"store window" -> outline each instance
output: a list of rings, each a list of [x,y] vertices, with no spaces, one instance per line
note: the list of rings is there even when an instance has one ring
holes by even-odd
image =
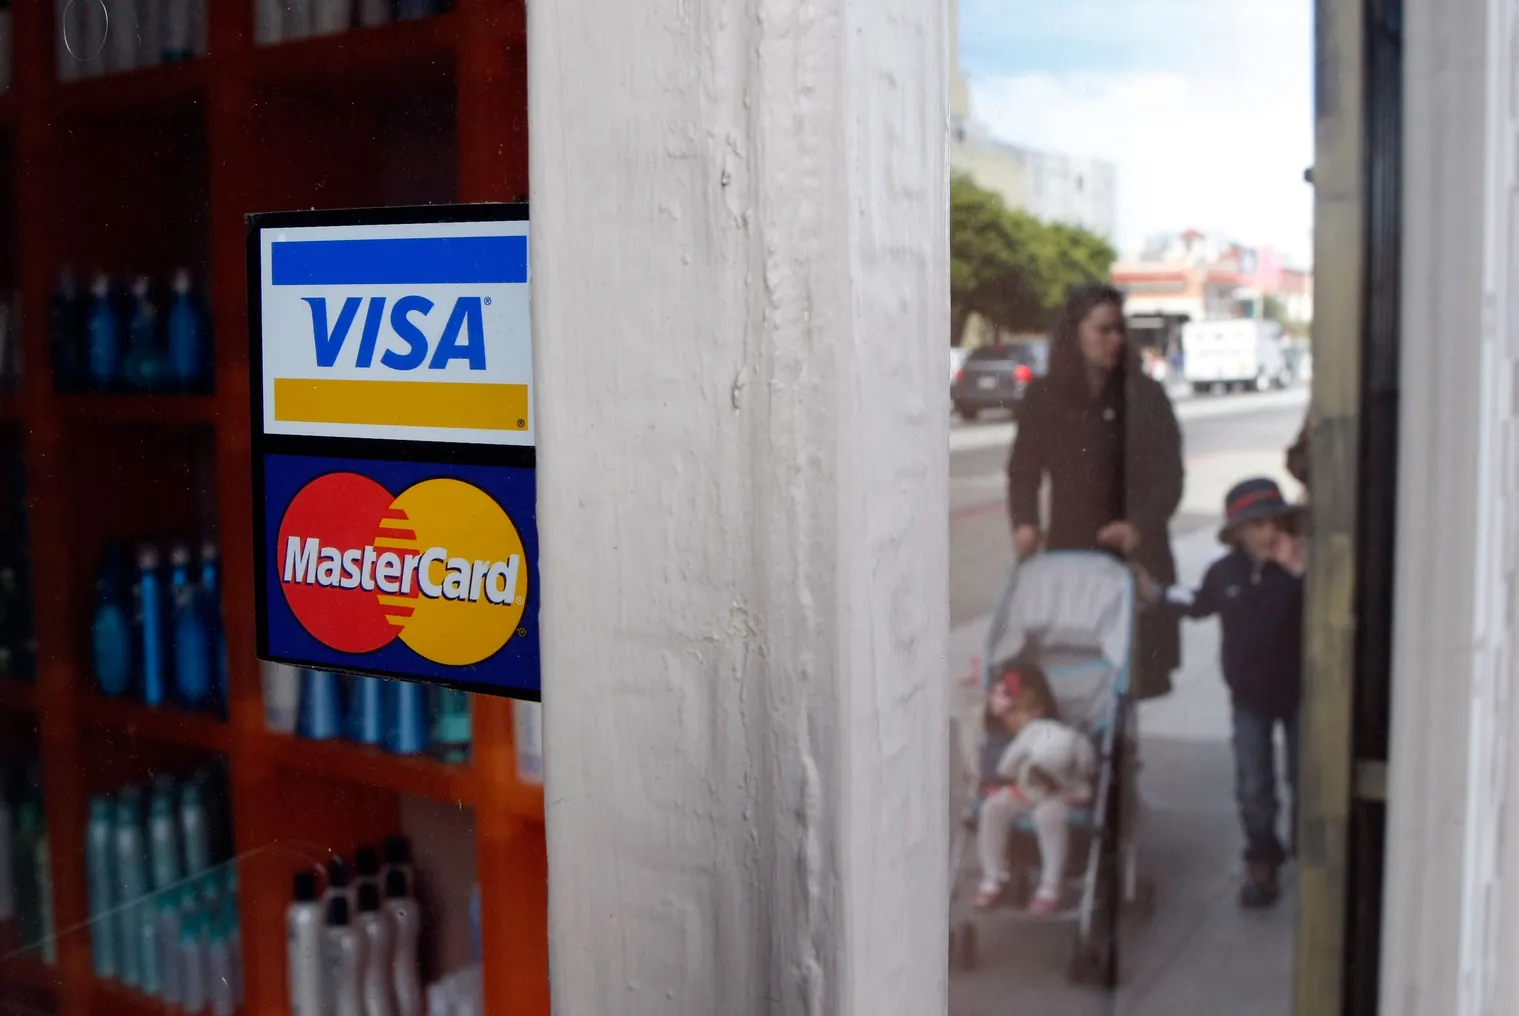
[[[257,660],[253,568],[249,300],[246,215],[270,212],[518,201],[526,194],[525,41],[520,5],[438,0],[44,0],[0,6],[0,564],[0,1012],[340,1012],[335,993],[359,991],[369,1012],[547,1012],[541,753],[535,705],[441,686]]]

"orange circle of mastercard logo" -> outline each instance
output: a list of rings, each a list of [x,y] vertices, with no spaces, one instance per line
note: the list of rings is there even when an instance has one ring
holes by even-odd
[[[421,481],[395,496],[369,477],[347,472],[321,475],[300,490],[285,509],[276,546],[281,587],[292,612],[308,633],[332,649],[355,654],[377,651],[397,638],[419,655],[439,664],[465,666],[490,658],[513,636],[524,612],[529,587],[522,540],[508,515],[489,494],[463,481],[443,478]]]

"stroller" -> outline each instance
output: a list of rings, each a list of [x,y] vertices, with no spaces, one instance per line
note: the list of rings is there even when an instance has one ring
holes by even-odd
[[[1100,758],[1096,793],[1090,805],[1071,812],[1071,881],[1081,883],[1077,904],[1047,918],[992,909],[983,918],[1071,924],[1075,927],[1067,975],[1073,982],[1113,986],[1117,980],[1116,930],[1119,910],[1144,919],[1153,907],[1153,884],[1139,875],[1134,836],[1137,805],[1134,709],[1130,693],[1130,664],[1133,656],[1135,598],[1133,576],[1121,561],[1102,553],[1054,552],[1031,558],[1017,566],[1003,589],[991,619],[977,687],[969,688],[958,714],[960,750],[968,772],[979,764],[986,693],[1004,662],[1027,652],[1039,663],[1057,700],[1062,721],[1092,737]],[[977,915],[957,899],[981,801],[974,793],[950,851],[951,964],[967,970],[975,965]],[[1038,875],[1032,823],[1025,817],[1016,825],[1010,844],[1012,881],[1005,899],[1016,907],[1029,900]]]

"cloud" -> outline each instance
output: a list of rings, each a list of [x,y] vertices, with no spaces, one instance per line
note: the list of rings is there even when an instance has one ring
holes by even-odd
[[[1193,227],[1218,230],[1245,243],[1274,245],[1304,265],[1311,259],[1312,190],[1301,177],[1313,160],[1311,10],[1306,3],[1268,0],[1079,0],[1057,5],[1010,0],[962,0],[961,25],[975,116],[999,139],[1040,149],[1107,158],[1118,166],[1118,240],[1121,250],[1132,251],[1150,234]]]

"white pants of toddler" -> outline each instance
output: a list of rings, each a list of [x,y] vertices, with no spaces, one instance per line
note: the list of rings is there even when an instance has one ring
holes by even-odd
[[[1063,885],[1067,856],[1069,831],[1068,824],[1069,806],[1063,798],[1053,796],[1032,805],[1017,793],[1004,791],[990,795],[982,804],[978,826],[978,850],[983,876],[1004,881],[1008,878],[1008,842],[1014,822],[1023,815],[1031,815],[1034,824],[1041,860],[1041,873],[1038,893],[1044,896],[1059,896]]]

